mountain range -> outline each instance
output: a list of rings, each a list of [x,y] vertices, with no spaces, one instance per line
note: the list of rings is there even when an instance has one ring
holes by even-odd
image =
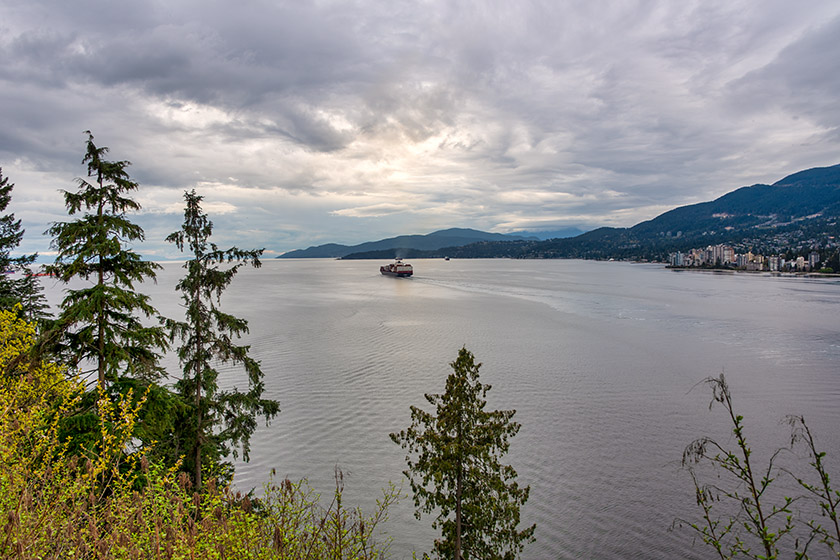
[[[629,228],[600,228],[572,237],[544,239],[532,233],[513,236],[460,229],[445,230],[424,236],[404,236],[348,247],[340,245],[323,246],[287,253],[282,257],[329,256],[348,258],[432,258],[446,256],[461,258],[563,258],[667,260],[668,253],[722,243],[730,244],[742,252],[749,250],[759,254],[804,253],[813,249],[824,250],[836,259],[840,227],[840,165],[798,171],[771,185],[760,184],[739,188],[712,201],[680,207]]]
[[[534,256],[531,251],[539,251],[544,257],[617,258],[667,260],[668,253],[722,243],[735,246],[736,250],[765,254],[808,251],[813,248],[835,248],[840,235],[840,164],[797,172],[771,185],[760,184],[739,188],[712,201],[680,207],[629,228],[600,228],[571,239],[546,241],[529,250],[524,250],[522,256]]]
[[[344,257],[350,254],[377,251],[390,251],[402,249],[421,250],[435,250],[447,247],[455,247],[467,245],[482,241],[513,241],[530,239],[524,235],[491,233],[465,228],[452,228],[423,235],[406,235],[349,246],[334,243],[310,247],[306,249],[290,251],[277,258],[337,258]],[[529,238],[533,240],[539,239],[535,236]]]

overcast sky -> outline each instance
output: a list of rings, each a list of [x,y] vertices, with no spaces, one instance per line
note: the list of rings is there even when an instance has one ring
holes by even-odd
[[[451,227],[468,227],[497,232],[568,227],[631,226],[677,206],[709,200],[743,185],[772,182],[803,168],[840,164],[840,4],[835,0],[565,1],[304,1],[0,0],[0,168],[16,186],[10,208],[27,228],[22,251],[50,256],[49,239],[43,233],[51,222],[68,220],[59,189],[76,190],[88,128],[113,159],[131,160],[130,175],[142,185],[136,196],[144,210],[132,218],[145,228],[147,241],[137,248],[149,258],[178,257],[177,250],[162,239],[181,225],[183,190],[197,189],[216,228],[214,239],[220,246],[265,247],[268,254],[330,242],[354,243]]]

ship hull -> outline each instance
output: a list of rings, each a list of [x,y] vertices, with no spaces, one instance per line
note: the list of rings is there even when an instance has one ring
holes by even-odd
[[[413,273],[413,267],[407,263],[403,263],[401,259],[397,258],[394,263],[380,267],[381,274],[394,277],[410,277]]]
[[[394,277],[408,277],[412,276],[413,272],[412,271],[404,272],[393,272],[388,270],[384,267],[380,267],[380,271],[382,275]]]

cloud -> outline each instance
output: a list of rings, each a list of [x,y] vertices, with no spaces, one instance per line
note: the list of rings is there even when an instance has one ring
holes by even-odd
[[[736,109],[751,115],[759,115],[777,111],[793,119],[805,119],[821,130],[836,137],[840,128],[840,108],[836,102],[837,91],[840,91],[840,75],[833,70],[840,59],[840,42],[836,41],[840,33],[840,16],[813,28],[780,51],[772,61],[734,81],[729,87],[730,100]]]
[[[382,203],[368,206],[335,210],[329,213],[337,216],[360,217],[377,217],[390,215],[405,212],[409,210],[408,205],[386,203]]]
[[[284,251],[325,241],[354,242],[457,225],[499,232],[539,224],[628,226],[678,205],[708,200],[747,183],[772,182],[802,168],[837,163],[840,117],[836,99],[840,6],[828,0],[796,5],[780,0],[583,2],[555,3],[537,0],[512,3],[410,1],[387,5],[361,0],[346,2],[196,1],[109,3],[44,1],[0,3],[0,165],[19,187],[14,195],[28,235],[65,216],[57,189],[68,188],[85,169],[80,165],[86,128],[118,159],[129,159],[131,177],[140,182],[149,251],[168,253],[162,237],[178,228],[182,192],[195,187],[203,195],[219,236],[235,243],[238,235]],[[36,233],[26,247],[41,250],[50,242]]]

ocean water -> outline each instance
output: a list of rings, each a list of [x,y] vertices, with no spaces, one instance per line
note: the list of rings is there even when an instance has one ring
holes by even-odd
[[[786,414],[803,414],[829,459],[829,471],[840,481],[840,283],[838,279],[667,270],[660,265],[566,260],[492,260],[415,260],[415,276],[406,280],[380,276],[377,261],[267,260],[261,270],[244,269],[221,299],[223,309],[249,321],[251,331],[246,340],[265,373],[266,396],[280,401],[281,414],[253,436],[250,463],[238,461],[235,483],[241,490],[260,489],[273,468],[279,477],[305,478],[326,497],[331,495],[335,467],[345,472],[346,501],[369,509],[388,482],[403,486],[407,496],[391,510],[381,538],[392,538],[391,557],[401,559],[429,549],[435,536],[428,516],[418,521],[404,476],[404,453],[387,435],[409,426],[409,405],[425,406],[424,393],[442,392],[450,364],[464,345],[482,362],[481,379],[493,386],[488,397],[490,408],[516,409],[521,431],[512,441],[508,462],[518,470],[520,484],[531,485],[531,497],[523,510],[523,523],[537,523],[536,542],[527,547],[523,558],[663,559],[712,557],[688,528],[669,530],[676,518],[699,520],[691,478],[679,467],[683,448],[694,439],[706,435],[732,446],[731,429],[720,406],[709,408],[711,394],[701,380],[725,372],[758,462],[788,443],[789,429],[779,421]],[[166,263],[155,284],[141,285],[162,314],[180,318],[181,308],[173,286],[183,272],[179,263]],[[229,368],[222,376],[226,386],[244,386],[244,374]],[[50,301],[60,301],[62,287],[46,280]],[[177,376],[178,362],[169,357],[166,367]]]

